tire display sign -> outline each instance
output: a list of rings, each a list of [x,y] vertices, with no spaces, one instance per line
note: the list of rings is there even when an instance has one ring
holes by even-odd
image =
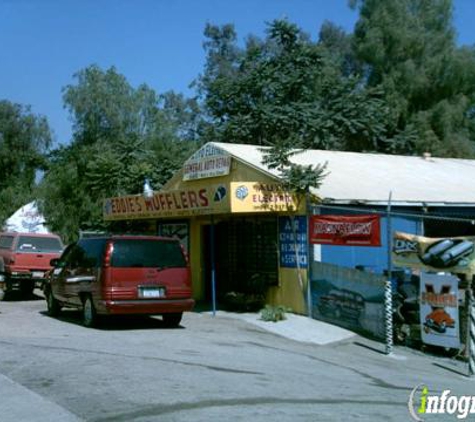
[[[309,235],[311,244],[324,244],[348,246],[381,246],[380,231],[380,215],[374,215],[342,216],[340,215],[312,215],[310,221],[310,226]]]
[[[406,267],[428,271],[438,272],[442,271],[447,272],[465,274],[471,276],[475,274],[475,251],[474,244],[475,238],[471,237],[435,238],[429,238],[400,232],[396,232],[394,236],[392,257],[394,266]]]
[[[427,344],[450,348],[460,348],[459,327],[458,292],[458,278],[449,274],[442,274],[428,273],[422,272],[420,279],[420,316],[422,341]]]

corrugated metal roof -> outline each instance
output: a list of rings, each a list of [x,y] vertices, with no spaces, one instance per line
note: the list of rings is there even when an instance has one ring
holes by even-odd
[[[391,191],[394,204],[413,204],[475,206],[475,160],[391,155],[319,150],[303,150],[292,157],[294,163],[304,165],[314,165],[327,162],[328,175],[319,189],[313,192],[327,202],[344,203],[356,202],[375,203],[387,203]],[[242,144],[212,143],[216,146],[226,151],[237,159],[273,176],[278,176],[278,172],[270,169],[262,163],[263,156],[262,147]]]

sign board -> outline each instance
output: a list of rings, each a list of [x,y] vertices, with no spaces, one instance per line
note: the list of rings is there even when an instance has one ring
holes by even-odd
[[[192,155],[183,165],[183,180],[186,181],[227,175],[230,173],[231,163],[231,157],[228,153],[213,145],[207,144]]]
[[[309,230],[310,243],[315,244],[324,244],[348,246],[381,246],[380,231],[380,219],[379,215],[363,215],[353,216],[331,215],[313,215],[310,219],[310,232]]]
[[[248,212],[281,212],[296,211],[298,204],[296,198],[290,192],[286,191],[278,184],[254,182],[231,182],[231,209],[233,213]]]
[[[442,274],[428,273],[422,272],[420,279],[420,316],[422,340],[424,343],[449,348],[460,348],[459,331],[458,289],[458,278],[449,274]]]
[[[212,214],[229,212],[230,208],[229,201],[228,188],[224,185],[209,185],[205,186],[185,189],[156,192],[151,198],[146,198],[141,195],[135,195],[109,198],[104,201],[103,215],[105,220],[114,220],[135,219],[169,217],[175,217]]]
[[[308,268],[308,249],[307,226],[307,218],[304,216],[297,216],[295,217],[279,217],[279,239],[280,261],[280,267],[297,268],[297,260],[298,260],[300,268]]]
[[[437,238],[429,238],[400,232],[396,232],[394,236],[392,256],[394,265],[402,267],[406,267],[436,272],[442,271],[446,272],[466,274],[470,276],[475,274],[475,250],[474,246],[475,238],[471,237]]]

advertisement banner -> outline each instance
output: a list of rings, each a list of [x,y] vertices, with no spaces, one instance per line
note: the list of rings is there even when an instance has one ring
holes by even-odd
[[[298,260],[300,268],[308,268],[308,253],[307,230],[307,220],[305,216],[298,216],[294,217],[279,217],[279,239],[280,261],[280,267],[297,268],[297,260]]]
[[[229,200],[228,189],[225,185],[212,185],[185,189],[156,192],[151,198],[146,198],[141,195],[134,195],[109,198],[104,201],[103,215],[106,221],[115,220],[135,219],[169,217],[183,217],[208,214],[229,212],[230,208]]]
[[[183,165],[183,180],[186,181],[227,175],[230,173],[231,163],[231,157],[228,153],[213,145],[206,145],[192,155]]]
[[[312,215],[310,221],[310,228],[309,235],[311,244],[323,244],[349,246],[381,246],[380,231],[380,219],[379,215],[366,215],[352,216],[330,215]]]
[[[420,279],[420,314],[422,341],[427,344],[450,348],[460,348],[459,331],[458,289],[458,278],[449,274],[442,274],[428,273],[422,272]]]
[[[289,192],[284,190],[281,185],[272,183],[248,182],[231,182],[231,208],[233,213],[248,212],[282,212],[295,211],[299,204],[295,197]],[[302,201],[302,206],[304,206],[304,201]]]
[[[429,238],[400,232],[396,232],[394,236],[392,257],[394,266],[406,267],[436,272],[440,271],[470,275],[475,275],[475,258],[474,237],[434,238]]]

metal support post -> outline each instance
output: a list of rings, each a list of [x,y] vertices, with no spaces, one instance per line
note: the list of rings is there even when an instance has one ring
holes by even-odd
[[[385,284],[385,317],[386,339],[386,354],[391,354],[393,350],[393,315],[392,292],[392,232],[391,217],[392,195],[392,191],[390,191],[389,196],[387,210],[387,251],[388,265],[387,269],[388,275],[388,279]]]
[[[469,377],[475,377],[475,302],[472,290],[469,293],[469,305],[468,314],[470,322],[469,327],[468,339],[469,353]]]
[[[391,281],[389,280],[385,282],[385,317],[386,339],[386,354],[391,354],[393,350],[393,317],[392,294],[392,288]]]
[[[212,298],[212,313],[214,317],[216,314],[216,279],[215,256],[215,227],[213,215],[211,215],[210,238],[210,249],[211,271],[211,276]]]

